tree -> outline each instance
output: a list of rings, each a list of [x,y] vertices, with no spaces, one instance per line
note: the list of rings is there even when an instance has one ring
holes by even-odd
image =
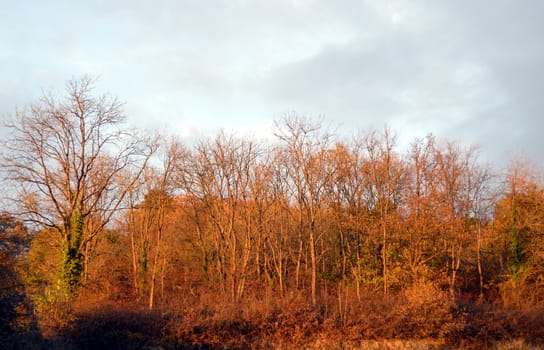
[[[527,164],[515,162],[510,165],[502,193],[503,197],[496,203],[494,217],[494,227],[498,236],[499,246],[498,248],[500,263],[506,278],[501,284],[501,289],[505,303],[520,306],[522,302],[532,304],[542,301],[541,284],[543,277],[542,267],[544,261],[542,251],[544,244],[544,238],[542,234],[544,230],[544,190],[534,170]]]
[[[445,236],[444,245],[449,252],[448,265],[450,295],[455,299],[457,278],[461,267],[461,263],[465,258],[466,250],[470,242],[470,222],[481,220],[483,199],[489,178],[488,170],[479,164],[477,148],[472,146],[463,150],[457,143],[449,142],[441,149],[435,148],[435,157],[437,168],[437,211],[443,220]]]
[[[93,241],[103,230],[120,207],[128,190],[141,175],[155,149],[153,143],[145,143],[135,132],[121,127],[124,120],[121,102],[107,94],[94,97],[93,92],[94,80],[88,77],[72,80],[66,84],[66,96],[59,98],[47,92],[39,101],[16,113],[15,117],[9,125],[12,137],[6,142],[4,158],[8,177],[16,191],[13,197],[20,215],[30,222],[56,231],[63,247],[62,280],[70,290],[75,290],[80,285],[86,259],[90,256]]]
[[[438,238],[439,221],[436,214],[436,199],[438,180],[436,175],[437,165],[434,158],[435,148],[435,138],[430,135],[424,140],[416,139],[411,145],[407,159],[407,184],[404,195],[405,199],[404,225],[406,226],[405,246],[403,254],[414,281],[427,277],[426,275],[428,263],[438,256],[439,249],[435,244]]]
[[[332,260],[336,260],[336,267],[337,271],[331,271],[331,275],[338,277],[339,275],[345,278],[347,274],[349,264],[352,239],[350,239],[357,231],[357,224],[355,219],[358,217],[357,204],[357,192],[361,188],[357,168],[357,155],[345,144],[337,142],[334,148],[330,150],[331,156],[331,160],[334,164],[335,172],[334,179],[330,182],[327,190],[328,202],[328,208],[332,218],[330,231],[337,233],[330,236],[330,244],[337,249],[332,250],[333,254],[337,253],[339,257],[332,257]],[[354,251],[358,252],[357,246]]]
[[[194,217],[198,234],[204,233],[200,230],[201,225],[200,216],[206,216],[211,224],[208,231],[212,245],[211,255],[214,256],[217,280],[223,292],[228,292],[233,301],[239,300],[244,293],[249,269],[250,261],[254,256],[254,240],[258,226],[254,222],[254,215],[255,207],[252,202],[255,198],[255,174],[257,161],[260,151],[254,142],[240,139],[221,133],[215,139],[204,141],[198,144],[193,152],[187,156],[184,163],[179,164],[179,183],[185,193],[191,197],[196,198],[200,202],[198,210],[194,207],[195,213]]]
[[[384,294],[388,295],[390,282],[390,274],[389,270],[390,264],[389,257],[390,253],[390,237],[395,217],[401,198],[401,191],[403,187],[404,177],[404,171],[402,163],[394,151],[396,140],[396,136],[391,134],[389,129],[385,128],[383,134],[378,136],[376,132],[371,132],[365,140],[364,145],[366,152],[367,159],[365,172],[367,177],[367,192],[369,200],[369,208],[375,213],[378,229],[381,239],[382,280]]]
[[[268,197],[265,193],[261,212],[262,216],[261,224],[264,232],[266,232],[264,239],[265,240],[264,267],[271,281],[274,275],[277,279],[279,290],[279,294],[283,297],[288,285],[289,268],[291,260],[296,260],[299,250],[299,242],[297,237],[290,233],[295,231],[297,226],[289,201],[288,178],[287,172],[281,163],[284,155],[281,148],[276,147],[270,153],[268,174],[264,175],[267,171],[260,172],[257,178],[268,183],[268,188],[262,191],[266,193],[268,189]],[[298,274],[295,281],[298,285]]]
[[[30,236],[26,227],[18,220],[9,214],[0,212],[0,338],[4,340],[2,345],[8,348],[15,347],[10,341],[18,342],[22,339],[17,339],[19,334],[29,330],[36,326],[33,311],[27,299],[22,279],[17,270],[17,266],[28,250],[30,241]]]
[[[165,145],[161,158],[163,166],[159,169],[151,172],[149,182],[151,188],[148,189],[141,207],[145,212],[144,216],[147,217],[145,231],[153,231],[155,235],[154,240],[154,256],[152,262],[151,279],[150,284],[148,308],[152,309],[154,304],[155,294],[155,289],[159,264],[162,260],[162,272],[161,281],[164,281],[164,273],[166,262],[166,255],[162,246],[162,242],[170,222],[169,217],[174,208],[172,179],[176,160],[184,156],[184,149],[179,142],[174,140]]]
[[[292,196],[293,201],[297,206],[299,214],[299,234],[301,246],[304,233],[308,236],[311,270],[311,297],[313,306],[317,304],[317,261],[316,242],[322,235],[319,229],[318,219],[323,207],[323,202],[328,186],[328,182],[332,180],[335,172],[333,167],[327,166],[330,155],[327,151],[331,141],[331,136],[322,130],[322,126],[320,122],[315,123],[297,115],[288,115],[282,120],[276,123],[276,130],[275,135],[284,143],[284,154],[283,165],[288,174],[287,178]],[[299,259],[303,255],[301,250]]]
[[[484,237],[483,231],[484,227],[490,220],[493,203],[493,195],[491,189],[491,185],[493,176],[488,164],[481,164],[478,162],[473,161],[468,163],[468,175],[466,179],[466,195],[468,207],[468,213],[470,217],[469,221],[474,229],[476,237],[476,263],[478,272],[479,284],[479,298],[483,300],[485,281],[482,260],[482,248]]]

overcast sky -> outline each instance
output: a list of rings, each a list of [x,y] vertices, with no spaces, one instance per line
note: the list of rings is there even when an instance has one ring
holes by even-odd
[[[274,120],[291,111],[310,116],[322,115],[342,133],[388,125],[398,133],[402,142],[430,133],[466,144],[480,144],[484,156],[496,163],[524,152],[541,168],[544,164],[544,1],[473,1],[345,1],[277,0],[183,1],[149,0],[44,1],[3,0],[0,9],[0,114],[3,118],[38,98],[43,90],[62,90],[66,80],[88,74],[100,77],[97,90],[110,92],[126,102],[125,110],[130,126],[161,130],[185,137],[213,134],[220,128],[261,137],[269,134]]]

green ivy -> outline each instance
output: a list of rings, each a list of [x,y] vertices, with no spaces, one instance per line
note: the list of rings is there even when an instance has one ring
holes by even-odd
[[[82,240],[84,225],[84,219],[82,214],[76,211],[72,216],[70,224],[69,234],[67,236],[66,249],[63,262],[63,280],[70,290],[73,291],[80,285],[82,276],[84,269],[84,261],[83,256],[80,252],[79,248]]]
[[[509,265],[510,271],[514,279],[516,279],[525,271],[524,264],[524,252],[522,239],[518,231],[513,228],[511,235],[511,242],[510,246],[511,260]]]

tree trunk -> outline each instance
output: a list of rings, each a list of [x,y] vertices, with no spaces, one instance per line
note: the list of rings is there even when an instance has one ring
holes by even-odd
[[[139,288],[138,283],[138,267],[136,253],[136,249],[134,233],[134,228],[131,228],[130,231],[131,246],[132,258],[133,281],[135,291],[138,291]]]
[[[388,295],[388,273],[387,252],[387,231],[385,222],[383,222],[382,225],[382,231],[383,235],[382,240],[382,253],[383,275],[383,281],[384,295]]]
[[[66,245],[64,254],[63,273],[63,281],[71,292],[75,290],[81,285],[81,279],[84,269],[84,258],[80,250],[81,238],[82,240],[84,225],[84,218],[78,211],[72,214],[71,222],[68,226],[68,233],[66,236]]]
[[[479,297],[480,301],[483,301],[483,297],[484,283],[482,268],[481,261],[481,227],[480,223],[478,223],[477,236],[477,265],[479,277],[479,286],[480,288],[479,293]]]
[[[300,273],[301,263],[303,251],[303,246],[302,237],[299,236],[299,247],[297,257],[295,275],[295,285],[297,289],[299,288],[300,278]]]
[[[152,310],[154,306],[154,297],[156,280],[157,272],[157,266],[159,265],[160,253],[160,247],[162,232],[162,228],[159,228],[157,232],[157,239],[156,250],[155,254],[152,274],[151,279],[149,295],[149,301],[148,306],[150,310]]]
[[[315,238],[313,226],[310,230],[309,243],[310,247],[311,269],[311,296],[312,304],[314,307],[317,303],[317,263],[315,247]]]

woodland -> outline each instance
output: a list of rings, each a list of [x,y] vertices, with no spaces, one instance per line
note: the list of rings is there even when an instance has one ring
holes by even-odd
[[[289,113],[274,122],[274,140],[263,141],[223,131],[189,142],[169,136],[146,133],[126,127],[122,102],[111,95],[97,93],[93,78],[85,77],[69,81],[61,94],[47,93],[39,100],[15,112],[8,124],[9,136],[2,145],[3,206],[0,221],[0,349],[443,349],[507,349],[544,348],[544,183],[538,168],[517,158],[503,170],[483,161],[480,148],[450,140],[439,140],[432,135],[414,140],[402,150],[395,131],[387,127],[340,137],[321,119]]]

